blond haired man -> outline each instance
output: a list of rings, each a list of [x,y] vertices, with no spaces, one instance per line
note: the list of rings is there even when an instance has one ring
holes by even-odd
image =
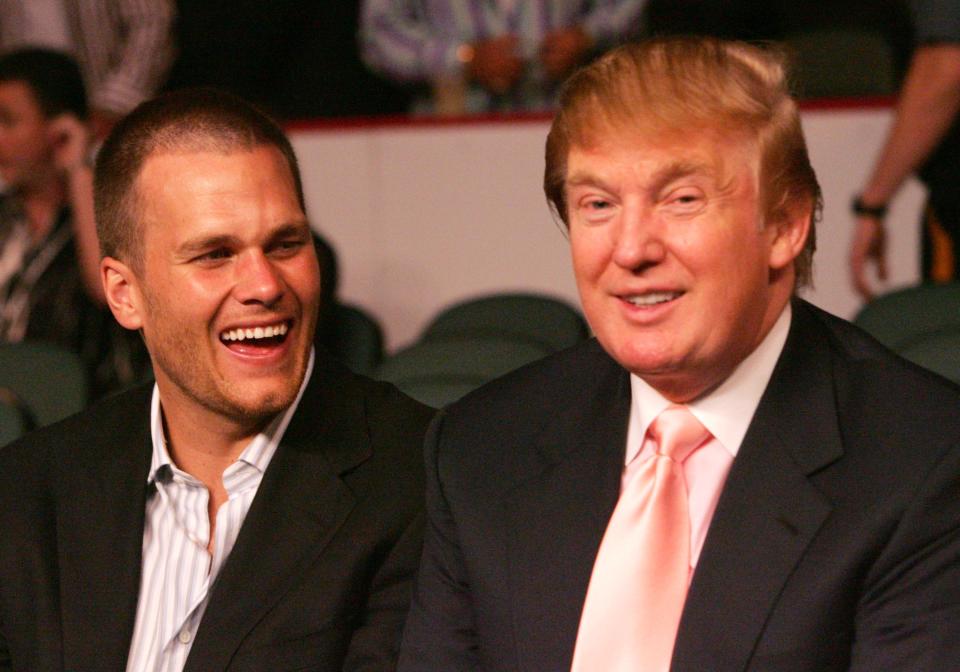
[[[618,48],[569,80],[547,142],[545,190],[569,232],[574,272],[595,340],[514,373],[451,406],[435,420],[427,440],[429,526],[424,556],[401,652],[400,670],[546,670],[660,672],[955,670],[960,636],[960,422],[956,387],[895,357],[854,328],[794,297],[809,276],[819,195],[781,57],[769,50],[708,39],[671,39]]]

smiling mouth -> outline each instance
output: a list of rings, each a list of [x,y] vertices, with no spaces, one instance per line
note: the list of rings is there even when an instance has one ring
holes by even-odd
[[[641,294],[622,296],[623,300],[637,307],[647,307],[666,303],[674,300],[682,296],[683,292],[677,291],[660,291]]]
[[[285,341],[290,325],[285,321],[271,325],[252,327],[240,327],[228,330],[220,334],[220,340],[228,346],[234,344],[247,346],[264,347],[278,345]]]

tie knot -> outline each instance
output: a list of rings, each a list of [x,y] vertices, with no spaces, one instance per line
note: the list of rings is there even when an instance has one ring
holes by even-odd
[[[702,445],[709,438],[710,433],[686,407],[673,405],[669,407],[659,414],[652,423],[649,430],[651,436],[656,443],[656,453],[664,455],[681,464],[691,453]]]

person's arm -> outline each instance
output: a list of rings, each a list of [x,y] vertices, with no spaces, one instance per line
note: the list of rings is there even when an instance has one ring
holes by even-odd
[[[91,130],[72,114],[62,114],[52,122],[50,131],[54,139],[53,161],[65,181],[68,202],[71,210],[71,224],[77,259],[84,288],[89,297],[99,305],[107,305],[100,277],[100,251],[95,222],[93,188],[93,172],[88,160],[91,148]]]
[[[120,51],[114,56],[116,66],[91,94],[94,121],[103,120],[101,133],[110,122],[153,95],[167,73],[173,57],[172,30],[174,8],[172,0],[118,0],[118,8],[125,30]],[[84,39],[96,39],[97,35],[84,35]]]
[[[955,670],[960,662],[960,447],[955,442],[927,477],[896,527],[890,540],[880,557],[864,578],[862,598],[856,607],[854,642],[849,672],[873,672],[877,670]]]
[[[946,134],[960,111],[960,44],[931,44],[919,48],[914,55],[901,91],[894,123],[869,180],[860,195],[862,204],[869,207],[886,206],[908,176],[919,168]],[[886,257],[885,234],[882,217],[860,216],[856,220],[854,237],[850,252],[850,266],[854,288],[867,300],[874,295],[867,272],[868,264],[875,263],[880,279],[886,279]]]
[[[430,426],[425,442],[427,474],[427,527],[422,559],[413,598],[402,641],[398,672],[427,672],[450,671],[463,672],[477,667],[475,634],[469,586],[463,561],[456,537],[455,525],[443,494],[438,472],[438,457],[443,416],[442,411]]]

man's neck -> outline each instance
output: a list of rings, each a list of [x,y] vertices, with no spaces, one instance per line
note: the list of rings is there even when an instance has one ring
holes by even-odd
[[[17,191],[17,196],[20,201],[30,229],[33,241],[38,242],[48,235],[55,223],[58,215],[65,202],[65,189],[62,181],[52,178],[40,182],[34,185],[26,186]]]
[[[260,431],[268,424],[271,418],[246,423],[235,421],[215,412],[192,403],[165,403],[161,395],[161,405],[164,433],[170,458],[177,467],[200,481],[208,491],[208,514],[210,534],[207,550],[213,555],[218,509],[228,500],[228,493],[223,482],[223,475],[227,468],[237,460],[243,451]]]
[[[193,403],[177,403],[182,400],[161,393],[161,405],[163,413],[164,432],[170,457],[178,468],[198,479],[212,491],[222,485],[222,472],[238,458],[248,444],[270,421],[272,417],[239,421]]]

